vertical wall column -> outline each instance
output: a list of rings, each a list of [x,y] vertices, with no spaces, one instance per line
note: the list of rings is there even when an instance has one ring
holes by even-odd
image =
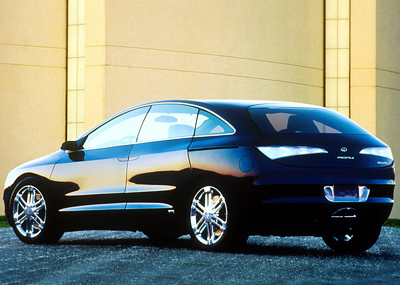
[[[68,0],[68,46],[67,79],[67,139],[72,140],[76,138],[84,132],[85,128],[85,120],[84,116],[85,100],[85,0]]]
[[[325,83],[325,103],[326,107],[336,110],[347,116],[350,116],[349,82],[350,78],[350,6],[350,0],[326,0],[325,11],[325,32],[326,36],[325,45],[325,64],[326,68]]]
[[[351,95],[350,99],[351,103],[351,118],[361,125],[373,134],[376,134],[376,112],[377,108],[376,101],[376,86],[377,88],[376,77],[377,65],[376,58],[377,50],[376,13],[376,0],[351,0],[351,76],[350,89]]]
[[[87,130],[98,124],[106,118],[105,111],[105,97],[107,81],[106,72],[107,72],[106,61],[106,22],[107,0],[86,0],[85,7],[86,5],[85,30],[85,90],[85,129]],[[130,33],[124,34],[128,27],[125,25],[118,30],[113,32],[118,34],[122,33],[127,38],[134,36]],[[121,2],[113,1],[107,5],[120,7]],[[121,91],[119,86],[112,90],[114,94],[119,94]],[[130,1],[123,1],[129,8]],[[120,15],[116,15],[117,22],[120,18]],[[121,76],[125,77],[125,74]]]

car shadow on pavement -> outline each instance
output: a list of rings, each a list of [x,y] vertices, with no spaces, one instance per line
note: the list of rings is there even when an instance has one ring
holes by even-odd
[[[315,247],[296,245],[289,245],[285,242],[278,246],[276,243],[268,244],[263,244],[249,242],[236,249],[217,253],[253,255],[264,256],[298,256],[321,257],[343,257],[343,256],[370,259],[375,257],[382,259],[400,259],[400,255],[393,252],[363,252],[359,254],[345,254],[336,252],[328,248],[324,248],[318,243]],[[95,239],[91,238],[85,239],[63,239],[56,244],[61,245],[75,245],[87,247],[122,247],[126,248],[143,247],[170,250],[191,250],[201,252],[203,252],[194,246],[189,238],[181,238],[176,240],[164,241],[157,241],[144,237],[134,238],[113,238]]]

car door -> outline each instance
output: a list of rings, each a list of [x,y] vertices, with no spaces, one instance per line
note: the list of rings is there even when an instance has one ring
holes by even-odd
[[[193,136],[198,110],[197,108],[191,106],[175,104],[160,104],[152,106],[147,115],[139,134],[137,142],[133,147],[130,154],[128,163],[126,193],[129,201],[127,205],[128,210],[154,210],[167,209],[170,213],[175,211],[176,200],[180,197],[179,192],[190,177],[191,173],[190,165],[187,152]]]
[[[126,172],[129,155],[134,142],[136,141],[139,130],[149,107],[143,107],[118,115],[104,124],[89,133],[85,139],[82,149],[74,152],[70,152],[65,156],[55,165],[52,176],[52,181],[72,182],[77,186],[66,194],[67,199],[63,199],[65,202],[60,211],[62,212],[79,211],[116,210],[121,210],[125,209],[124,193],[126,184]]]

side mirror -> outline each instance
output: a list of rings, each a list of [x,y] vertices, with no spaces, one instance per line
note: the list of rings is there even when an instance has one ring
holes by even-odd
[[[63,143],[61,147],[62,150],[71,151],[75,151],[79,150],[79,146],[77,142],[75,141],[67,141]]]

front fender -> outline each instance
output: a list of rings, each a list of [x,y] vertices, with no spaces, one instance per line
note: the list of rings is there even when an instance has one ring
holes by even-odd
[[[60,150],[58,151],[46,156],[30,161],[19,166],[10,171],[6,179],[4,189],[11,187],[18,181],[20,177],[23,177],[30,173],[43,177],[50,179],[54,166],[64,155],[65,157],[65,152]]]

